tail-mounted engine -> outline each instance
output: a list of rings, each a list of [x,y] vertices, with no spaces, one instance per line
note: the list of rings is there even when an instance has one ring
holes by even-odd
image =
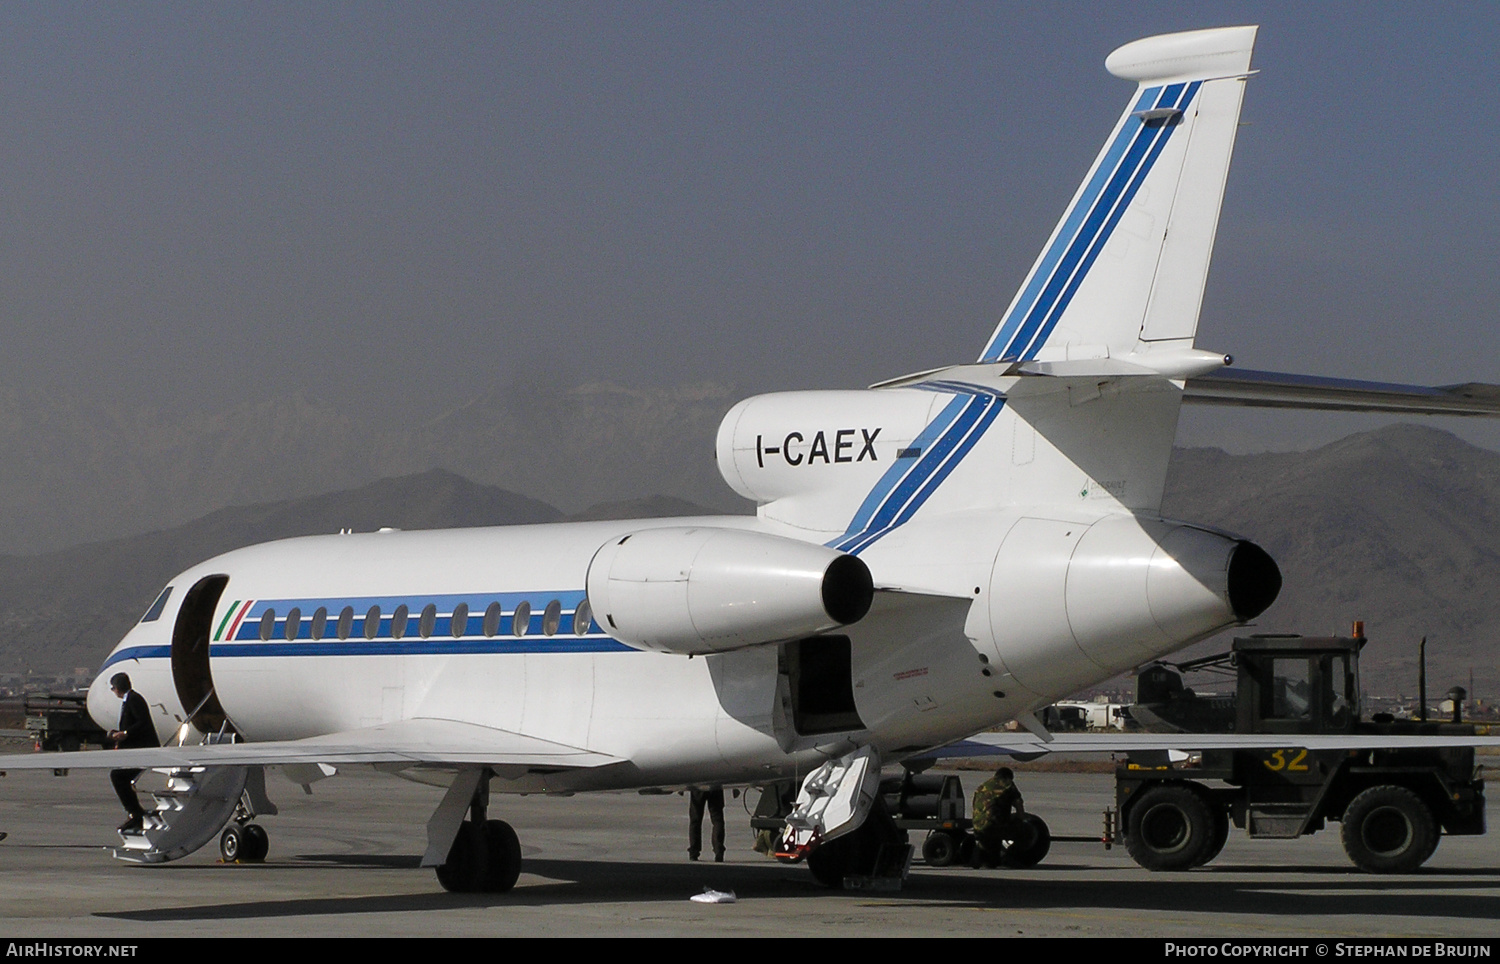
[[[860,559],[817,545],[755,532],[707,527],[675,527],[641,530],[610,541],[597,551],[587,573],[587,594],[596,615],[613,637],[637,649],[690,655],[714,653],[811,636],[862,619],[874,599],[871,572]]]
[[[1202,638],[1226,626],[1254,618],[1272,604],[1282,581],[1274,560],[1253,543],[1201,527],[1135,516],[1113,516],[1090,522],[1022,517],[1007,535],[997,555],[991,581],[990,614],[996,652],[1012,677],[1035,693],[1064,692],[1084,682],[1071,678],[1075,661],[1059,660],[1056,654],[1073,649],[1095,665],[1095,677],[1120,672]]]

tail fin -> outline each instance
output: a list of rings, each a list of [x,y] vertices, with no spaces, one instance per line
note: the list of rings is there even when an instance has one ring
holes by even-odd
[[[1139,87],[979,358],[983,362],[1099,358],[1192,346],[1256,29],[1245,25],[1144,38],[1116,49],[1105,62],[1115,76],[1138,82]]]

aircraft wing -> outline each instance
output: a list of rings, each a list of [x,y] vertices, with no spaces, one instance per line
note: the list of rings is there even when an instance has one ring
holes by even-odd
[[[1432,387],[1225,368],[1185,380],[1184,400],[1200,404],[1349,411],[1480,416],[1500,417],[1500,385],[1473,383]]]
[[[1338,749],[1462,747],[1500,747],[1500,736],[1337,734],[1201,734],[1186,733],[1160,734],[1147,733],[1097,734],[1059,733],[1046,740],[1031,733],[992,732],[979,734],[931,752],[920,754],[921,758],[1004,755],[1033,756],[1048,753],[1110,753],[1218,750],[1222,749],[1293,748],[1315,750]]]
[[[560,769],[591,768],[623,762],[621,758],[499,729],[442,719],[414,719],[298,740],[55,753],[41,753],[0,756],[0,771],[29,769],[146,768],[204,766],[265,766],[296,764],[369,764],[392,763],[424,764],[451,767],[482,766]]]

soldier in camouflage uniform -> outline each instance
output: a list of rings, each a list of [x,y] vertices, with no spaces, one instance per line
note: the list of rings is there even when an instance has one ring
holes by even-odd
[[[1007,767],[1001,767],[975,791],[972,804],[972,821],[975,838],[974,866],[998,867],[1006,848],[1006,841],[1017,842],[1016,835],[1026,828],[1016,817],[1025,812],[1021,794],[1015,785],[1012,771]]]

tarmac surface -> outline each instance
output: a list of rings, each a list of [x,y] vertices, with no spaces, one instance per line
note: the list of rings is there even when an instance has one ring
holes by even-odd
[[[262,820],[270,835],[270,857],[261,865],[221,865],[214,845],[171,865],[141,866],[118,862],[108,855],[121,814],[104,771],[75,771],[68,776],[12,771],[0,786],[0,931],[15,937],[317,936],[912,936],[1143,937],[1444,938],[1500,936],[1500,842],[1493,836],[1446,839],[1421,873],[1375,877],[1355,871],[1339,845],[1338,827],[1299,841],[1251,841],[1235,830],[1224,852],[1209,866],[1179,875],[1144,872],[1121,848],[1106,850],[1097,842],[1056,842],[1044,863],[1029,871],[926,868],[918,855],[903,890],[894,893],[830,891],[815,884],[804,866],[779,864],[753,852],[745,799],[727,801],[729,849],[725,864],[686,861],[686,797],[615,793],[565,798],[494,796],[490,816],[508,819],[520,834],[525,862],[517,889],[507,895],[459,895],[443,892],[430,871],[418,868],[427,821],[442,791],[353,768],[314,786],[312,795],[273,775],[267,787],[282,813]],[[1045,817],[1055,834],[1098,838],[1113,789],[1108,773],[1019,772],[1028,809]],[[688,900],[706,887],[736,893],[737,904],[705,905]],[[988,773],[962,773],[969,794]]]

